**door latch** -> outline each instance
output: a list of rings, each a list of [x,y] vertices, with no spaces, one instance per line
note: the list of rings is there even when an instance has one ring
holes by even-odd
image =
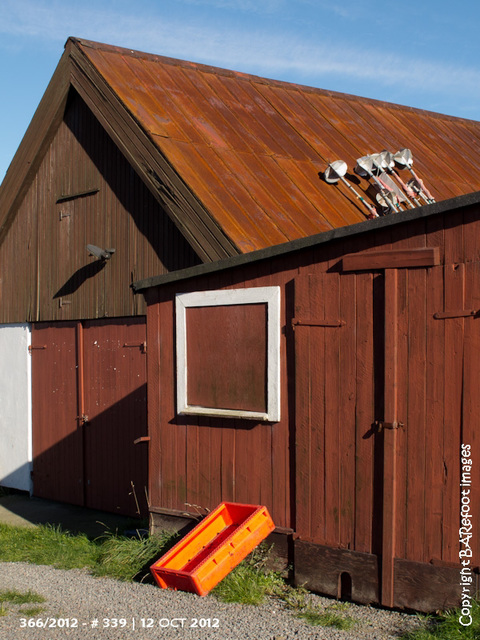
[[[402,428],[405,426],[403,422],[396,421],[390,422],[386,422],[377,420],[373,423],[375,428],[378,433],[385,429],[395,429]]]
[[[88,415],[82,414],[81,416],[77,416],[76,419],[78,420],[84,425],[89,423],[89,420]]]

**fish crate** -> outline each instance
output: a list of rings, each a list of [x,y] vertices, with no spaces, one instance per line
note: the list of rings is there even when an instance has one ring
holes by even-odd
[[[262,506],[223,502],[155,563],[150,568],[158,587],[192,592],[204,597],[213,588],[274,530],[275,526],[266,507]]]

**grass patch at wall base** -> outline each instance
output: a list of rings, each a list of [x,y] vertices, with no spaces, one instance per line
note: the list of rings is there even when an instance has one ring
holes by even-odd
[[[176,536],[168,532],[145,538],[132,538],[107,532],[105,535],[93,541],[83,534],[74,535],[50,525],[42,525],[35,527],[17,527],[0,524],[0,562],[28,562],[33,564],[50,565],[59,569],[86,569],[93,575],[109,577],[126,581],[133,580],[139,572],[148,573],[144,565],[165,551],[175,540]]]
[[[471,618],[471,624],[465,626],[460,623],[460,617],[465,623],[466,619],[463,617],[460,609],[454,609],[432,616],[424,616],[424,628],[403,635],[400,640],[480,640],[480,605],[479,601],[472,601]]]

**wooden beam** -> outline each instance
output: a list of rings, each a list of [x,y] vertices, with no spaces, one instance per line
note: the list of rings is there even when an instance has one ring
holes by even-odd
[[[419,267],[435,266],[440,264],[440,252],[439,247],[426,247],[424,248],[419,248],[395,250],[369,251],[345,256],[342,260],[342,272],[380,269]]]
[[[384,437],[383,503],[382,560],[381,604],[390,607],[394,606],[394,568],[396,529],[396,447],[397,429],[393,428],[383,429]],[[393,424],[398,423],[397,416],[397,371],[398,349],[398,316],[397,312],[398,302],[398,273],[396,269],[386,269],[385,274],[385,362],[384,385],[384,422]]]

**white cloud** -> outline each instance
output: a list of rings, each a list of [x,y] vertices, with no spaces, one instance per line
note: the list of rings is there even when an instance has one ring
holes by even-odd
[[[0,5],[0,33],[63,42],[71,35],[151,52],[282,79],[287,74],[295,74],[303,81],[325,86],[331,76],[364,80],[379,85],[410,91],[413,85],[417,92],[439,95],[455,92],[469,92],[471,98],[480,94],[480,72],[472,68],[448,66],[426,60],[418,60],[401,55],[383,55],[381,51],[363,50],[346,46],[341,42],[306,42],[297,36],[268,29],[253,30],[239,26],[221,29],[211,21],[177,20],[168,16],[127,13],[119,14],[112,3],[112,9],[99,9],[93,4],[89,7],[56,1],[47,4],[40,0],[4,0]],[[245,10],[254,0],[187,0],[191,2],[208,3]],[[267,0],[271,6],[285,0]]]

